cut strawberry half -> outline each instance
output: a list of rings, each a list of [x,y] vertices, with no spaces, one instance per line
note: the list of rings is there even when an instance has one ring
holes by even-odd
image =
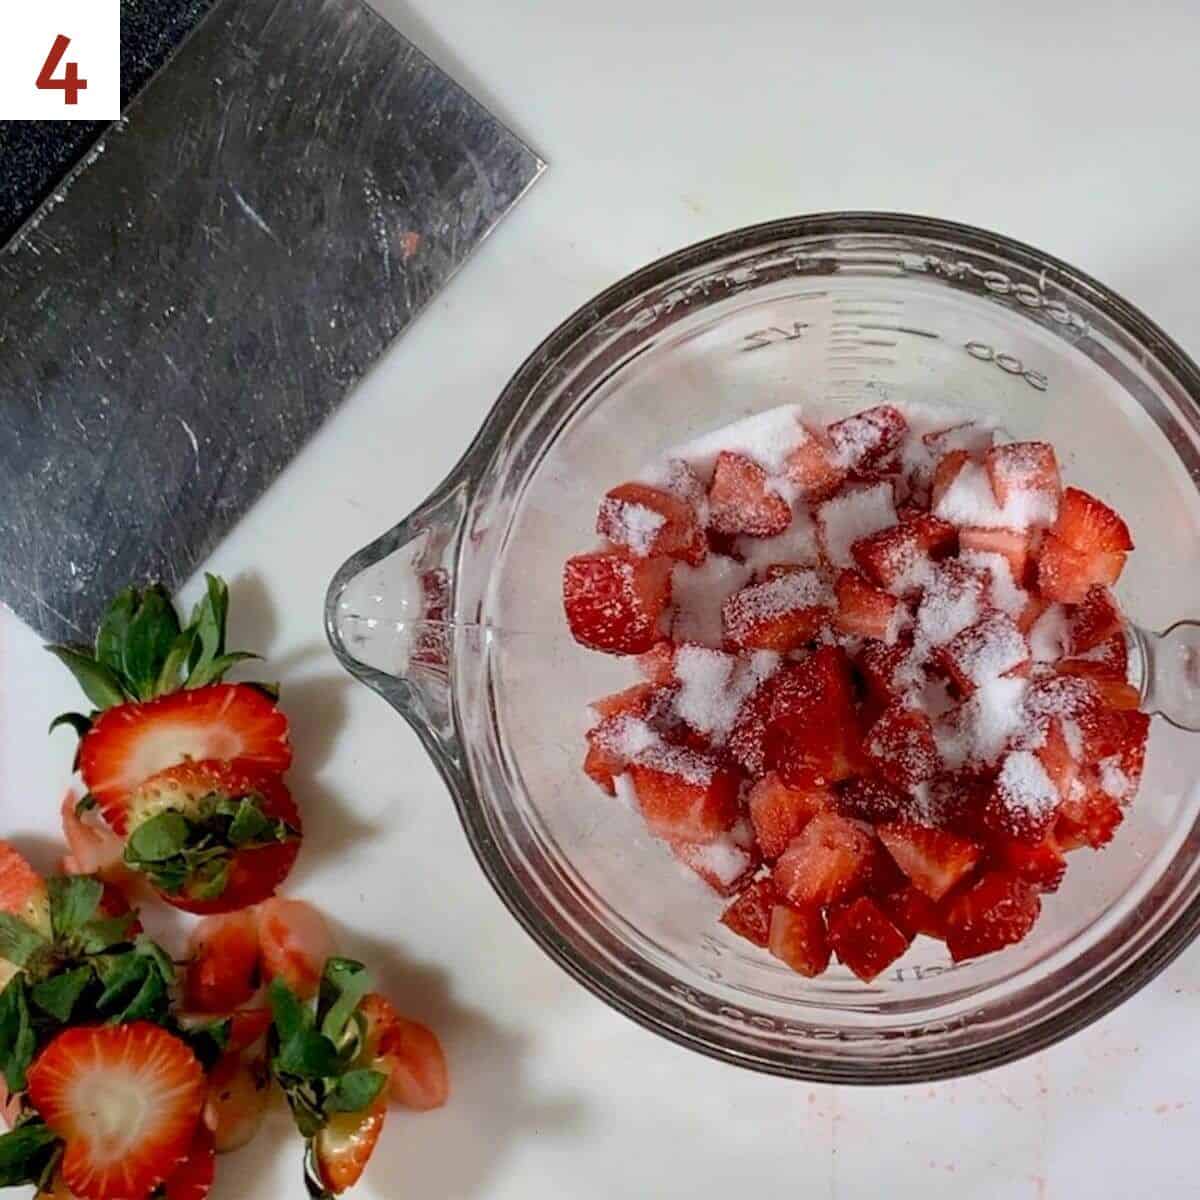
[[[195,926],[190,935],[188,945],[188,961],[183,988],[184,1003],[195,1012],[219,1013],[239,1008],[253,996],[258,986],[259,941],[257,922],[253,912],[244,910],[227,914],[206,917]]]
[[[821,788],[805,790],[790,788],[783,783],[776,774],[770,773],[756,783],[747,797],[751,822],[763,857],[773,860],[780,856],[792,840],[816,814],[833,808],[834,798],[830,790]]]
[[[963,696],[969,696],[979,687],[1003,675],[1015,675],[1026,671],[1031,657],[1028,642],[1011,617],[1007,613],[993,611],[957,634],[946,644],[935,649],[935,659],[955,683]]]
[[[923,586],[931,564],[953,550],[957,535],[953,526],[931,515],[922,515],[900,524],[887,527],[854,542],[851,548],[851,555],[858,566],[871,581],[897,595],[909,594]]]
[[[945,923],[939,907],[929,896],[911,884],[905,886],[878,898],[877,902],[895,924],[910,940],[920,934],[943,940],[945,936]]]
[[[598,511],[596,532],[610,542],[641,558],[663,555],[698,565],[707,555],[707,543],[694,506],[672,493],[638,483],[626,483],[608,492]]]
[[[738,810],[738,782],[736,774],[723,768],[711,757],[684,750],[677,750],[663,769],[640,765],[631,766],[630,775],[642,814],[651,831],[666,840],[699,843],[711,842],[735,822]]]
[[[911,939],[873,899],[863,896],[846,905],[830,910],[828,932],[830,944],[839,961],[850,969],[862,982],[870,982],[907,951]]]
[[[800,974],[811,978],[822,974],[828,966],[830,959],[830,946],[824,918],[819,907],[811,905],[799,906],[776,904],[771,911],[767,948],[772,955]]]
[[[813,570],[793,569],[776,575],[767,581],[745,587],[728,598],[722,608],[722,620],[726,645],[733,649],[773,650],[783,652],[799,648],[814,638],[829,618],[831,596],[828,584],[822,575]]]
[[[877,639],[890,646],[896,642],[905,612],[899,599],[887,592],[872,585],[856,571],[846,570],[839,575],[835,585],[837,610],[834,622],[837,629],[844,633]]]
[[[1024,442],[995,446],[986,453],[985,464],[992,490],[999,505],[1006,509],[1020,505],[1028,509],[1030,517],[1036,520],[1051,520],[1057,507],[1061,484],[1056,453],[1048,442]]]
[[[773,879],[781,895],[791,904],[828,904],[847,897],[864,882],[876,849],[872,837],[862,825],[832,813],[820,813],[811,820],[791,843],[775,865]]]
[[[334,940],[327,923],[319,911],[304,901],[274,896],[259,905],[256,911],[263,977],[266,982],[280,977],[302,1000],[316,995],[325,962],[335,954]]]
[[[388,1075],[390,1099],[409,1109],[427,1111],[443,1106],[449,1097],[450,1086],[447,1062],[439,1039],[427,1026],[400,1016],[388,1000],[377,993],[368,993],[361,1002],[358,1010],[365,1022],[365,1041],[363,1057],[372,1067]]]
[[[127,831],[125,862],[146,876],[167,902],[186,911],[201,914],[232,912],[267,899],[289,874],[298,854],[302,832],[300,814],[279,775],[221,762],[203,761],[179,764],[148,779],[130,793],[120,811],[121,823]]]
[[[982,854],[981,848],[973,842],[945,831],[911,823],[898,823],[879,827],[877,833],[890,854],[915,887],[934,900],[940,900],[974,868]]]
[[[845,467],[839,464],[833,445],[823,430],[804,428],[805,439],[788,455],[785,473],[803,500],[809,503],[819,502],[835,494],[845,480],[847,472]]]
[[[658,622],[670,599],[672,560],[665,557],[638,559],[621,550],[575,556],[566,562],[563,578],[563,603],[571,633],[577,642],[590,648],[616,654],[639,654],[651,649],[659,637]]]
[[[830,425],[827,433],[837,462],[851,472],[862,474],[879,467],[900,445],[908,431],[908,424],[902,413],[892,405],[881,405],[860,412]]]
[[[162,1185],[162,1200],[206,1200],[215,1178],[215,1160],[216,1146],[212,1135],[202,1122],[197,1124],[191,1146],[184,1161]]]
[[[1133,549],[1134,545],[1126,523],[1114,510],[1095,497],[1077,488],[1067,487],[1063,493],[1057,519],[1051,530],[1052,534],[1074,549],[1086,555],[1100,554],[1125,553]]]
[[[287,719],[264,692],[249,684],[220,684],[172,694],[149,702],[109,708],[98,718],[81,743],[79,765],[86,787],[115,831],[122,835],[128,831],[126,802],[131,791],[150,777],[178,764],[202,760],[236,761],[250,769],[278,773],[288,769],[292,756]]]
[[[864,751],[879,775],[894,787],[907,791],[932,778],[941,770],[941,759],[934,736],[932,724],[926,713],[896,702],[885,711],[870,728],[863,744]]]
[[[719,534],[759,537],[773,537],[785,531],[792,522],[792,508],[783,497],[770,489],[766,471],[752,460],[742,455],[725,451],[718,455],[709,492],[709,527]]]
[[[1025,579],[1030,557],[1032,536],[1027,532],[999,528],[965,527],[958,531],[960,548],[964,551],[1001,555],[1007,562],[1013,579],[1019,586]]]
[[[203,1126],[210,1134],[217,1152],[227,1153],[249,1144],[261,1128],[271,1094],[269,1075],[262,1060],[245,1061],[237,1054],[227,1053],[218,1062],[209,1075],[208,1086],[202,1120]]]
[[[205,1096],[205,1080],[200,1064],[186,1044],[156,1025],[141,1021],[124,1025],[72,1027],[57,1035],[35,1060],[28,1073],[29,1099],[44,1122],[66,1142],[61,1175],[73,1193],[83,1200],[123,1200],[145,1196],[171,1177],[189,1156]]]
[[[772,911],[779,900],[773,881],[769,876],[749,883],[725,910],[720,919],[723,924],[739,936],[764,949],[768,945]]]
[[[334,1195],[339,1195],[354,1185],[361,1177],[379,1139],[387,1112],[387,1093],[381,1093],[367,1108],[355,1112],[335,1113],[313,1139],[314,1160],[322,1182],[327,1190]]]
[[[945,907],[946,941],[954,962],[959,962],[993,952],[1021,941],[1033,927],[1040,912],[1040,897],[1032,885],[1006,872],[993,871],[984,875],[968,890],[949,899]]]

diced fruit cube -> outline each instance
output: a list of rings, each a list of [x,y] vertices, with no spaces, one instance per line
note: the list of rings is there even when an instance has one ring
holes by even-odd
[[[898,823],[879,827],[877,832],[887,850],[914,885],[933,900],[939,900],[972,870],[981,857],[981,848],[973,842],[943,830],[910,823]]]
[[[1006,559],[1014,581],[1020,585],[1025,578],[1030,552],[1032,538],[1028,532],[998,528],[964,527],[959,532],[959,544],[963,551],[998,554]]]
[[[837,907],[830,912],[828,934],[830,943],[839,960],[864,982],[871,982],[889,965],[904,954],[911,939],[876,902],[867,897],[860,897],[847,905]]]
[[[1040,899],[1034,886],[1009,873],[994,871],[984,875],[968,890],[949,899],[945,907],[946,941],[954,962],[959,962],[993,952],[1021,941],[1033,927],[1040,912]]]
[[[826,499],[838,490],[846,478],[846,468],[838,463],[834,449],[828,437],[822,430],[804,428],[805,438],[789,455],[785,470],[788,478],[805,501],[813,503]]]
[[[929,896],[911,884],[879,898],[878,902],[899,929],[910,939],[920,934],[940,939],[945,938],[945,922],[939,907]]]
[[[812,818],[776,863],[773,876],[777,888],[786,900],[794,904],[828,904],[848,896],[863,883],[876,850],[873,839],[863,826],[832,813],[821,813]]]
[[[564,607],[572,634],[578,642],[590,648],[616,654],[636,654],[649,650],[658,639],[658,621],[669,601],[672,563],[669,558],[636,559],[620,550],[579,555],[569,559],[564,567],[563,590]]]
[[[863,744],[865,752],[880,776],[897,788],[908,790],[936,775],[942,766],[930,719],[924,712],[895,702],[872,725]]]
[[[1029,516],[1036,521],[1047,521],[1053,517],[1061,488],[1057,458],[1053,446],[1044,442],[1023,442],[992,447],[985,456],[985,465],[996,501],[1003,508],[1021,504],[1029,510]]]
[[[749,883],[726,909],[720,921],[735,933],[756,945],[764,948],[768,946],[772,911],[778,902],[778,895],[772,879],[768,876]]]
[[[904,612],[903,606],[898,598],[872,585],[857,572],[848,570],[839,575],[835,585],[837,604],[835,625],[841,632],[880,640],[888,645],[895,644]]]
[[[769,930],[768,947],[771,954],[799,973],[809,978],[821,975],[830,963],[830,946],[823,915],[818,907],[776,904],[772,910]]]
[[[850,553],[857,565],[870,580],[891,592],[900,595],[914,591],[923,585],[931,562],[943,557],[955,547],[956,533],[954,527],[935,517],[924,515],[902,523],[879,530],[853,543]]]
[[[1048,777],[1053,784],[1060,798],[1068,797],[1078,773],[1078,767],[1063,730],[1062,722],[1056,718],[1051,718],[1045,730],[1043,743],[1035,749],[1035,753]]]
[[[1003,675],[1020,673],[1030,660],[1029,645],[1011,617],[1002,612],[989,612],[979,621],[958,633],[945,645],[937,649],[936,658],[965,696],[972,694],[976,688]]]
[[[584,772],[603,790],[612,797],[616,794],[615,783],[616,776],[622,773],[625,767],[624,761],[601,746],[590,741],[583,765]]]
[[[1124,632],[1114,634],[1078,658],[1061,659],[1054,665],[1057,671],[1064,674],[1073,674],[1098,681],[1103,680],[1126,683],[1129,674],[1128,646]]]
[[[1052,533],[1044,537],[1039,554],[1037,576],[1039,589],[1044,599],[1069,603],[1081,603],[1093,585],[1108,585],[1116,582],[1123,568],[1125,557],[1123,553],[1110,553],[1098,552],[1090,554],[1075,549]]]
[[[774,537],[787,529],[792,519],[791,507],[781,495],[769,489],[767,473],[761,466],[743,455],[723,451],[717,459],[709,492],[710,527],[719,534],[742,534],[755,537]]]
[[[1055,840],[1063,850],[1070,851],[1086,845],[1094,849],[1099,849],[1111,841],[1124,815],[1119,801],[1101,789],[1094,779],[1081,780],[1060,807],[1054,829]]]
[[[739,837],[732,828],[708,843],[672,842],[671,848],[676,857],[693,871],[711,888],[722,896],[731,896],[758,867],[760,861],[753,849],[753,838]]]
[[[828,789],[801,790],[787,787],[775,773],[769,773],[754,785],[747,797],[751,821],[763,856],[771,860],[778,858],[816,813],[833,809],[834,797]]]
[[[965,466],[971,461],[971,454],[965,450],[951,450],[942,457],[934,471],[931,488],[931,508],[936,509]]]
[[[1083,601],[1069,615],[1069,654],[1074,655],[1084,654],[1123,631],[1123,619],[1120,610],[1110,592],[1105,587],[1094,587],[1089,589]]]
[[[711,842],[732,825],[737,817],[738,782],[735,773],[722,769],[712,758],[686,750],[675,750],[670,770],[635,764],[630,767],[630,774],[644,819],[653,833],[667,840],[700,843]]]
[[[905,639],[893,646],[887,646],[882,642],[870,641],[863,645],[856,657],[856,664],[864,679],[871,698],[880,705],[886,707],[897,696],[896,674],[911,654],[911,646]]]
[[[830,589],[824,577],[814,570],[795,569],[776,575],[767,581],[745,587],[728,598],[722,608],[724,636],[728,646],[737,649],[773,650],[783,652],[798,648],[812,639],[826,622],[830,612]]]
[[[1135,548],[1126,523],[1114,510],[1095,497],[1077,488],[1067,487],[1063,493],[1057,519],[1050,532],[1073,549],[1088,555],[1099,553],[1125,553]]]
[[[610,542],[641,558],[662,555],[696,564],[702,562],[707,553],[707,543],[695,507],[672,493],[638,483],[626,483],[608,492],[598,511],[596,532]]]
[[[1065,875],[1067,862],[1052,832],[1040,842],[1033,844],[1014,839],[997,839],[991,847],[993,859],[1000,868],[1009,872],[1032,885],[1042,892],[1053,892],[1059,887]]]
[[[637,657],[637,668],[649,683],[661,686],[671,683],[674,678],[674,664],[676,648],[672,642],[663,640],[657,643],[649,650]]]
[[[900,410],[888,405],[882,405],[852,415],[829,426],[828,436],[838,462],[852,472],[865,473],[877,467],[897,449],[908,431],[908,423]]]
[[[770,713],[775,682],[774,678],[766,681],[744,701],[727,739],[726,748],[731,756],[751,778],[761,778],[766,770],[766,757],[765,744],[767,723]]]
[[[655,689],[648,683],[640,683],[618,692],[590,701],[589,706],[601,719],[625,714],[642,715],[646,713],[650,698]]]
[[[1005,757],[983,813],[985,827],[997,834],[1034,844],[1041,842],[1053,825],[1061,799],[1058,789],[1036,753],[1022,750],[1008,753]]]
[[[842,816],[875,824],[899,820],[909,808],[910,800],[906,792],[879,778],[868,776],[857,776],[841,783],[837,786],[835,809]]]

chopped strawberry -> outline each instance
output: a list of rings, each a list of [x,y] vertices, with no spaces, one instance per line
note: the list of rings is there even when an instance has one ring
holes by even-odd
[[[828,435],[837,462],[852,472],[865,473],[879,467],[899,446],[908,432],[908,424],[902,413],[892,405],[881,405],[852,415],[829,426]]]
[[[1129,669],[1128,645],[1124,632],[1118,632],[1109,637],[1080,657],[1058,660],[1054,669],[1063,674],[1073,674],[1098,681],[1107,680],[1119,683],[1128,683]]]
[[[1063,493],[1057,519],[1051,531],[1053,535],[1075,550],[1086,555],[1124,553],[1134,548],[1127,525],[1115,511],[1092,495],[1069,486]]]
[[[338,1196],[358,1182],[378,1141],[387,1112],[387,1096],[381,1092],[368,1107],[359,1111],[335,1113],[313,1140],[314,1159],[321,1181],[328,1192]]]
[[[1030,555],[1031,539],[1030,533],[998,528],[964,527],[959,530],[959,543],[962,550],[1002,555],[1008,563],[1014,581],[1019,585],[1025,578]]]
[[[709,842],[699,844],[677,841],[668,843],[675,857],[697,874],[718,896],[732,896],[758,868],[761,862],[750,822],[744,816],[730,829]]]
[[[188,1045],[156,1025],[141,1021],[123,1025],[74,1027],[59,1033],[36,1058],[27,1075],[30,1102],[48,1126],[66,1142],[61,1175],[73,1193],[83,1200],[122,1200],[126,1197],[143,1197],[172,1176],[189,1153],[204,1100],[205,1082],[202,1068]]]
[[[971,459],[970,452],[961,449],[950,451],[943,456],[934,471],[931,487],[931,509],[936,509],[944,496],[953,484],[963,469]]]
[[[1110,708],[1121,711],[1137,709],[1141,701],[1140,691],[1123,678],[1113,678],[1113,668],[1102,662],[1083,659],[1069,659],[1055,664],[1056,671],[1063,675],[1071,675],[1089,680],[1104,703]]]
[[[667,840],[700,843],[711,842],[734,823],[737,815],[738,781],[734,773],[724,769],[712,757],[681,749],[671,753],[672,762],[664,763],[664,769],[640,765],[631,766],[630,775],[643,817],[654,834]]]
[[[770,876],[749,882],[725,910],[720,918],[721,922],[739,936],[761,947],[768,946],[772,910],[778,902],[778,894]]]
[[[954,527],[933,516],[925,515],[903,523],[885,528],[855,541],[851,547],[851,556],[869,580],[897,595],[910,593],[921,587],[932,562],[953,550],[956,536]]]
[[[899,819],[909,806],[910,800],[907,793],[880,778],[869,776],[857,776],[839,784],[836,791],[835,811],[846,817],[875,824]]]
[[[725,451],[718,455],[709,491],[710,527],[720,534],[742,534],[755,537],[773,537],[783,532],[791,524],[792,516],[790,505],[781,495],[769,489],[767,472],[754,461],[742,455]]]
[[[790,788],[783,783],[775,773],[769,773],[755,784],[748,796],[749,813],[761,852],[766,859],[774,860],[781,855],[791,841],[817,813],[833,808],[834,798],[827,788],[805,790]]]
[[[262,1060],[245,1060],[237,1054],[227,1053],[218,1062],[210,1074],[203,1113],[203,1124],[211,1133],[217,1153],[226,1153],[240,1148],[250,1142],[261,1128],[271,1094],[269,1075]]]
[[[637,483],[626,483],[608,492],[598,511],[596,532],[611,543],[641,558],[663,555],[697,565],[707,556],[707,543],[694,506],[672,493]]]
[[[1120,748],[1116,755],[1118,767],[1128,784],[1130,799],[1140,783],[1143,771],[1150,726],[1150,717],[1141,711],[1127,711],[1120,713],[1119,718],[1123,733]]]
[[[252,911],[241,910],[236,912],[206,917],[193,928],[188,943],[188,964],[184,980],[184,1003],[197,1012],[219,1013],[242,1007],[258,989],[259,927]]]
[[[1116,582],[1124,565],[1125,554],[1097,552],[1090,554],[1074,549],[1051,532],[1043,540],[1038,559],[1038,586],[1044,599],[1068,603],[1081,603],[1094,585],[1108,585]]]
[[[1101,789],[1091,778],[1080,781],[1060,807],[1054,829],[1055,840],[1063,850],[1070,851],[1085,845],[1098,850],[1111,841],[1124,815],[1119,801]]]
[[[213,1136],[202,1122],[197,1124],[191,1145],[184,1160],[161,1186],[163,1200],[205,1200],[211,1189],[215,1176],[215,1155],[216,1149]]]
[[[1051,718],[1045,730],[1043,743],[1035,749],[1035,753],[1048,777],[1054,786],[1060,798],[1068,797],[1078,772],[1078,766],[1068,744],[1061,721],[1056,718]]]
[[[767,722],[771,712],[776,676],[761,685],[744,701],[726,742],[726,750],[751,778],[761,778],[766,771],[765,746]]]
[[[1053,826],[1061,798],[1055,783],[1035,752],[1021,750],[1006,754],[982,815],[985,827],[995,834],[1033,844],[1041,842]]]
[[[941,762],[930,719],[924,712],[895,702],[872,725],[863,744],[865,753],[881,776],[898,789],[909,790],[931,778],[941,769]]]
[[[837,602],[835,625],[842,632],[881,640],[889,646],[895,643],[903,610],[899,600],[887,592],[873,586],[856,571],[846,570],[839,575],[835,586]]]
[[[1016,497],[1029,498],[1041,513],[1054,513],[1061,488],[1057,458],[1053,446],[1044,442],[1025,442],[1001,445],[991,448],[985,456],[985,465],[993,492],[999,505],[1006,508]]]
[[[996,865],[1029,883],[1042,892],[1056,891],[1065,875],[1067,863],[1053,833],[1049,833],[1040,842],[1033,844],[1015,839],[997,839],[992,843],[991,852]]]
[[[44,880],[15,848],[6,842],[0,841],[0,911],[17,917],[49,937],[51,929],[47,888]]]
[[[880,705],[886,708],[897,696],[896,674],[911,654],[911,646],[904,641],[889,647],[878,641],[869,641],[862,646],[856,657],[856,664],[866,683],[869,694]]]
[[[249,684],[219,684],[178,692],[143,703],[128,703],[104,711],[80,743],[79,766],[88,791],[98,802],[104,816],[119,835],[127,832],[126,800],[133,789],[164,770],[186,762],[211,759],[237,762],[248,769],[277,774],[287,769],[292,758],[287,719],[264,692]]]
[[[994,440],[992,430],[972,422],[964,422],[954,426],[924,434],[921,441],[933,454],[944,455],[956,449],[979,455],[985,454],[992,446]]]
[[[1050,606],[1050,602],[1040,596],[1030,594],[1023,608],[1016,618],[1017,627],[1024,634],[1028,636],[1032,628]]]
[[[877,833],[890,854],[914,885],[934,900],[939,900],[973,869],[981,856],[981,848],[973,842],[945,831],[911,823],[898,823],[879,827]]]
[[[659,641],[649,650],[637,657],[637,667],[648,683],[657,686],[663,686],[671,683],[674,678],[674,664],[676,648],[671,641]]]
[[[948,643],[935,649],[935,658],[965,696],[971,695],[976,688],[999,676],[1021,673],[1030,661],[1029,644],[1011,617],[1002,612],[992,611],[954,636]]]
[[[230,1053],[240,1053],[249,1049],[265,1035],[271,1024],[271,1013],[268,1008],[239,1008],[228,1015],[230,1022],[230,1029],[226,1050]]]
[[[945,923],[938,905],[923,892],[912,884],[906,885],[879,898],[878,902],[898,928],[910,939],[920,934],[943,940],[945,936]]]
[[[563,585],[564,607],[573,638],[589,648],[616,654],[638,654],[649,650],[658,639],[658,622],[670,599],[672,560],[665,557],[638,560],[621,551],[578,555],[568,560],[564,568]]]
[[[727,646],[734,649],[773,650],[781,653],[798,648],[811,640],[825,624],[830,614],[830,592],[826,579],[815,570],[791,569],[763,582],[745,587],[728,598],[722,608],[722,622]]]
[[[820,813],[811,820],[791,843],[775,865],[773,876],[776,886],[786,901],[795,904],[827,904],[847,897],[863,882],[876,850],[873,840],[862,825],[832,813]]]
[[[855,774],[861,763],[861,745],[848,662],[841,648],[823,647],[809,657],[780,671],[772,682],[772,707],[767,723],[765,750],[767,767],[777,770],[787,786],[802,788],[822,787]]]
[[[651,697],[656,689],[651,683],[638,683],[620,692],[604,696],[589,702],[589,706],[601,719],[628,714],[641,716],[645,714]]]
[[[388,1000],[376,993],[368,993],[358,1007],[366,1023],[363,1057],[375,1069],[383,1071],[389,1078],[389,1095],[392,1100],[409,1109],[425,1111],[444,1106],[450,1091],[448,1068],[440,1040],[427,1026],[400,1016]]]
[[[1025,698],[1026,719],[1032,730],[1044,733],[1051,719],[1058,717],[1064,721],[1063,730],[1073,757],[1079,762],[1100,759],[1120,752],[1126,741],[1125,713],[1113,711],[1106,705],[1097,681],[1076,676],[1056,674],[1042,677],[1032,683]]]
[[[873,899],[863,896],[846,905],[831,909],[829,916],[829,941],[839,960],[864,982],[871,982],[889,965],[904,954],[911,939]]]
[[[610,796],[616,795],[615,778],[625,770],[625,760],[613,754],[602,745],[589,740],[589,745],[584,759],[583,770],[600,787]]]
[[[785,469],[787,477],[796,488],[801,498],[810,503],[817,503],[835,494],[846,478],[846,469],[838,463],[836,453],[827,435],[821,430],[805,428],[805,439],[789,455]]]
[[[1084,599],[1069,615],[1069,654],[1074,655],[1084,654],[1123,630],[1123,619],[1120,610],[1110,592],[1104,587],[1094,587],[1089,590]]]
[[[1037,891],[1027,882],[1005,872],[994,871],[983,875],[969,890],[949,898],[945,906],[946,942],[954,961],[958,962],[990,953],[1021,941],[1032,928],[1040,912],[1041,905]]]
[[[830,947],[824,919],[819,907],[812,905],[795,906],[779,903],[771,909],[767,947],[772,955],[802,975],[812,978],[821,975],[830,963]]]
[[[319,911],[305,901],[275,896],[258,905],[256,912],[264,981],[280,978],[299,996],[306,999],[316,994],[325,962],[335,953],[334,941],[327,923]]]

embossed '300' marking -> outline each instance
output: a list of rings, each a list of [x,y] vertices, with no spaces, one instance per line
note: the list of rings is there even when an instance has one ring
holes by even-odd
[[[798,340],[802,338],[804,330],[808,328],[808,323],[794,322],[790,330],[774,326],[754,331],[745,335],[743,339],[745,344],[740,348],[744,351],[751,351],[781,342]]]
[[[1048,377],[1043,373],[1026,367],[1021,360],[1012,355],[997,351],[992,347],[978,341],[969,341],[963,346],[971,356],[980,361],[992,363],[1005,372],[1023,378],[1031,387],[1043,392],[1048,389]]]

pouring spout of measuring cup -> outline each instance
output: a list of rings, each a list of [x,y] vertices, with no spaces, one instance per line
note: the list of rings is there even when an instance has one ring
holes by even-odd
[[[1141,689],[1141,709],[1150,715],[1159,715],[1175,726],[1188,731],[1200,731],[1200,622],[1185,620],[1174,624],[1161,633],[1154,633],[1135,626],[1129,627],[1133,645],[1135,681]]]

